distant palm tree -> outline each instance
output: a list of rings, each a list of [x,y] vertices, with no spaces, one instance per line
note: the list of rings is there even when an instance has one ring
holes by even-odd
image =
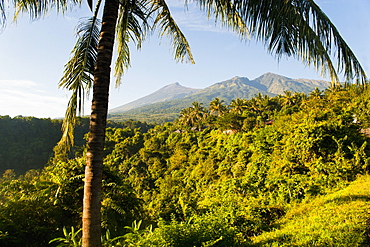
[[[301,92],[294,92],[293,96],[294,98],[295,104],[299,106],[303,104],[308,98],[308,97],[305,93]]]
[[[81,34],[87,39],[79,39],[70,61],[67,65],[61,85],[73,91],[71,99],[64,124],[64,141],[71,141],[71,130],[73,126],[74,116],[82,103],[84,95],[93,87],[93,94],[86,166],[83,218],[83,247],[101,246],[100,239],[101,232],[100,221],[100,198],[105,130],[106,124],[113,46],[116,39],[118,46],[118,54],[116,62],[116,75],[119,79],[130,63],[130,56],[128,42],[134,40],[139,48],[145,37],[147,24],[152,17],[155,27],[159,28],[161,35],[171,35],[175,56],[180,61],[193,61],[189,46],[184,36],[173,19],[165,0],[105,0],[101,26],[98,25],[97,16],[102,0],[98,0],[96,4],[96,10],[90,25],[82,25]],[[249,33],[254,38],[265,43],[268,50],[279,58],[283,55],[298,57],[307,65],[312,65],[323,73],[328,72],[334,85],[339,83],[337,71],[332,60],[334,57],[339,70],[343,70],[347,80],[356,77],[364,83],[366,79],[365,72],[351,50],[332,23],[316,4],[313,0],[210,0],[195,0],[202,10],[206,11],[209,17],[213,16],[244,38]],[[28,12],[34,18],[38,18],[53,8],[63,11],[67,10],[70,4],[80,4],[80,0],[52,0],[48,1],[40,0],[14,0],[6,1],[0,0],[0,24],[4,25],[6,16],[6,3],[15,8],[17,14],[21,12]],[[93,0],[87,0],[88,4],[92,8]]]
[[[263,112],[267,113],[269,111],[273,110],[274,106],[275,107],[271,97],[268,95],[263,95],[262,93],[258,93],[258,94],[247,102],[248,104],[248,109],[253,112],[254,112],[259,115]]]
[[[226,108],[225,101],[223,100],[218,99],[220,98],[216,98],[210,102],[210,104],[209,108],[210,114],[218,116],[221,115],[227,111],[227,106]]]
[[[309,98],[312,99],[321,99],[323,96],[323,91],[319,90],[320,89],[316,87],[314,90],[309,93]]]
[[[231,114],[232,113],[235,113],[240,115],[242,114],[245,109],[246,111],[247,105],[247,101],[244,99],[237,98],[232,100],[231,101],[229,106]]]
[[[286,90],[282,96],[282,103],[283,107],[289,107],[294,105],[295,103],[295,98],[292,92],[293,91],[288,91]]]
[[[186,108],[181,111],[180,113],[179,122],[182,124],[186,126],[193,127],[197,128],[198,130],[201,128],[202,124],[205,119],[207,115],[207,113],[206,108],[202,106],[202,103],[197,102],[193,102],[191,107]]]

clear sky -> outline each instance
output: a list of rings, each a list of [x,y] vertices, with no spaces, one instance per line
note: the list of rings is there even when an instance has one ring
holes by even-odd
[[[171,83],[178,82],[184,86],[194,88],[204,88],[218,82],[226,80],[236,76],[241,76],[253,79],[267,72],[271,72],[293,78],[321,79],[330,80],[322,77],[313,69],[303,66],[300,61],[282,58],[279,62],[260,44],[253,40],[246,42],[241,42],[233,33],[215,26],[213,21],[207,21],[206,15],[190,4],[188,11],[184,11],[183,1],[176,0],[168,1],[175,19],[190,43],[196,64],[185,64],[177,63],[173,60],[168,40],[164,38],[160,41],[155,34],[147,39],[140,51],[132,50],[132,65],[123,78],[123,83],[118,90],[112,85],[110,93],[110,109],[114,108],[147,95]],[[62,89],[58,89],[57,85],[75,42],[74,29],[80,17],[89,17],[89,10],[84,6],[64,16],[53,14],[33,23],[25,16],[15,24],[9,23],[0,36],[0,115],[9,115],[13,117],[17,115],[54,118],[63,116],[67,105],[69,93]],[[357,56],[368,74],[370,74],[370,48],[368,44],[370,39],[370,0],[317,0],[316,2],[329,17]],[[85,114],[89,114],[91,98],[86,101]]]

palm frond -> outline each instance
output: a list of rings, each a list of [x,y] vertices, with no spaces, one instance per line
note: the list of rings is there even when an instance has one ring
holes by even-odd
[[[363,82],[366,80],[366,75],[358,60],[329,19],[314,2],[313,0],[288,0],[284,1],[270,0],[234,0],[234,4],[241,17],[245,22],[253,36],[258,40],[264,42],[270,52],[275,53],[278,58],[284,55],[300,58],[306,65],[312,65],[323,74],[328,72],[333,84],[339,83],[338,73],[344,71],[345,77],[349,80],[355,77]]]
[[[330,20],[315,3],[311,0],[306,0],[307,4],[316,22],[314,24],[316,31],[321,37],[322,40],[325,40],[325,36],[332,36],[332,39],[326,39],[328,42],[327,46],[329,47],[334,46],[336,51],[334,54],[337,58],[339,72],[344,71],[344,74],[347,80],[351,80],[356,77],[361,83],[365,83],[367,78],[366,74],[360,63],[357,59],[353,52],[344,40],[337,29]],[[325,34],[326,31],[328,33],[324,36],[319,34]],[[334,44],[331,44],[330,41],[333,41]]]
[[[44,16],[48,13],[53,9],[54,9],[58,12],[66,13],[64,12],[67,11],[69,7],[72,7],[76,5],[80,5],[82,1],[80,0],[14,0],[13,2],[14,4],[15,10],[14,21],[18,18],[21,13],[27,13],[31,16],[30,17],[32,20],[37,19]]]
[[[149,26],[147,22],[148,11],[149,11],[146,5],[147,1],[140,1],[134,0],[132,1],[126,1],[120,5],[119,16],[118,18],[116,31],[117,35],[117,48],[118,55],[116,60],[115,67],[116,87],[120,84],[122,76],[127,68],[130,66],[130,53],[129,42],[133,41],[136,45],[139,50],[144,40]]]
[[[4,1],[2,0],[0,2],[0,32],[4,27],[6,22],[6,18],[8,17],[6,17],[5,8]]]
[[[88,5],[90,9],[91,10],[92,10],[93,4],[93,0],[87,0]]]
[[[168,35],[170,38],[175,59],[179,62],[187,62],[194,63],[193,55],[192,55],[189,43],[174,20],[166,3],[164,0],[152,0],[152,13],[155,13],[156,17],[154,22],[153,29],[159,28],[160,32],[160,36]]]
[[[83,112],[84,99],[89,93],[92,86],[94,70],[97,54],[97,47],[100,31],[100,21],[95,17],[89,18],[91,19],[81,21],[77,28],[78,39],[75,46],[72,51],[72,55],[65,67],[63,76],[60,81],[59,87],[65,88],[72,92],[63,122],[62,127],[63,134],[61,140],[58,142],[56,150],[62,153],[68,151],[70,147],[74,145],[74,129],[76,122],[76,115]]]
[[[219,21],[225,27],[230,29],[239,35],[242,40],[250,38],[250,33],[248,28],[245,22],[240,15],[233,2],[229,0],[201,0],[197,2],[202,10],[206,11],[208,18],[214,17],[216,23]]]
[[[306,13],[296,14],[295,8],[291,8],[291,5],[285,6],[280,6],[280,12],[276,11],[275,16],[271,16],[270,18],[276,18],[275,22],[272,22],[264,41],[269,51],[275,54],[279,60],[282,55],[292,56],[301,59],[303,63],[309,66],[313,65],[324,77],[328,72],[332,82],[332,86],[340,84],[338,73],[333,63],[330,53],[330,45],[327,40],[331,38],[331,36],[321,37],[310,25],[310,20],[305,19]],[[283,11],[286,14],[282,14]]]

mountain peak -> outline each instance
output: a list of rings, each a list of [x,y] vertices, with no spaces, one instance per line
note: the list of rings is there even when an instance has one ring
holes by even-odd
[[[283,94],[286,90],[295,92],[299,92],[308,93],[317,87],[321,90],[329,86],[329,82],[321,80],[298,79],[294,79],[284,76],[268,72],[257,78],[254,81],[261,84],[266,86],[268,92],[275,94]]]
[[[169,84],[165,86],[158,90],[159,91],[166,88],[179,87],[183,87],[179,82],[175,82],[170,84]]]
[[[141,98],[129,103],[113,109],[109,113],[114,113],[126,111],[135,108],[155,103],[182,98],[194,93],[200,89],[195,89],[182,86],[179,82],[175,82],[165,86],[151,94]]]
[[[172,107],[178,107],[182,104],[184,108],[192,102],[197,101],[207,104],[216,97],[222,99],[226,102],[236,98],[243,98],[248,99],[253,97],[259,93],[266,94],[272,96],[279,94],[283,94],[285,90],[296,92],[308,93],[318,87],[321,91],[329,86],[329,82],[317,80],[299,79],[294,79],[268,72],[253,80],[250,80],[246,77],[235,76],[231,79],[219,82],[203,89],[194,89],[185,87],[176,82],[163,87],[155,92],[149,95],[127,104],[111,110],[110,113],[117,113],[127,111],[134,108],[145,106],[144,108],[149,109],[151,104],[158,103],[166,105],[165,109],[167,110]],[[165,101],[171,101],[171,103],[160,103]]]
[[[229,80],[236,80],[242,78],[238,76],[234,76],[234,77]]]
[[[268,73],[265,73],[259,77],[257,78],[256,79],[256,80],[261,79],[278,79],[276,78],[283,79],[288,79],[290,80],[291,78],[284,76],[276,74],[270,72],[266,72]]]

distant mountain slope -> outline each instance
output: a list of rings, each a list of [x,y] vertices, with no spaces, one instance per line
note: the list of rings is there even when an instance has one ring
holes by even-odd
[[[123,112],[128,110],[155,103],[165,101],[172,100],[180,98],[183,98],[196,92],[201,89],[196,89],[185,87],[176,82],[176,83],[171,84],[166,86],[151,94],[134,101],[116,108],[110,110],[110,113],[114,113]]]
[[[270,93],[264,85],[255,83],[254,81],[250,81],[247,77],[234,77],[234,78],[221,82],[212,85],[193,94],[187,97],[194,99],[194,101],[199,101],[205,103],[212,100],[216,97],[229,101],[236,98],[251,98],[255,95],[259,93],[259,92],[263,94],[274,95]],[[198,100],[198,98],[202,98],[205,100]]]
[[[228,103],[233,99],[238,98],[244,98],[249,99],[260,93],[272,96],[281,94],[285,91],[299,92],[308,93],[317,87],[322,90],[328,87],[330,83],[322,80],[294,79],[271,73],[265,73],[265,74],[251,81],[246,77],[235,77],[231,79],[214,84],[204,89],[193,89],[182,86],[178,83],[171,84],[149,95],[127,104],[111,110],[109,114],[133,114],[144,113],[148,114],[169,113],[177,113],[182,109],[191,105],[192,102],[198,101],[206,105],[215,98],[217,97]]]
[[[300,79],[293,79],[279,75],[271,73],[266,73],[252,81],[257,85],[262,85],[266,87],[266,91],[275,94],[282,94],[286,91],[298,92],[309,93],[317,87],[321,90],[328,88],[331,84],[327,81],[322,80]]]

